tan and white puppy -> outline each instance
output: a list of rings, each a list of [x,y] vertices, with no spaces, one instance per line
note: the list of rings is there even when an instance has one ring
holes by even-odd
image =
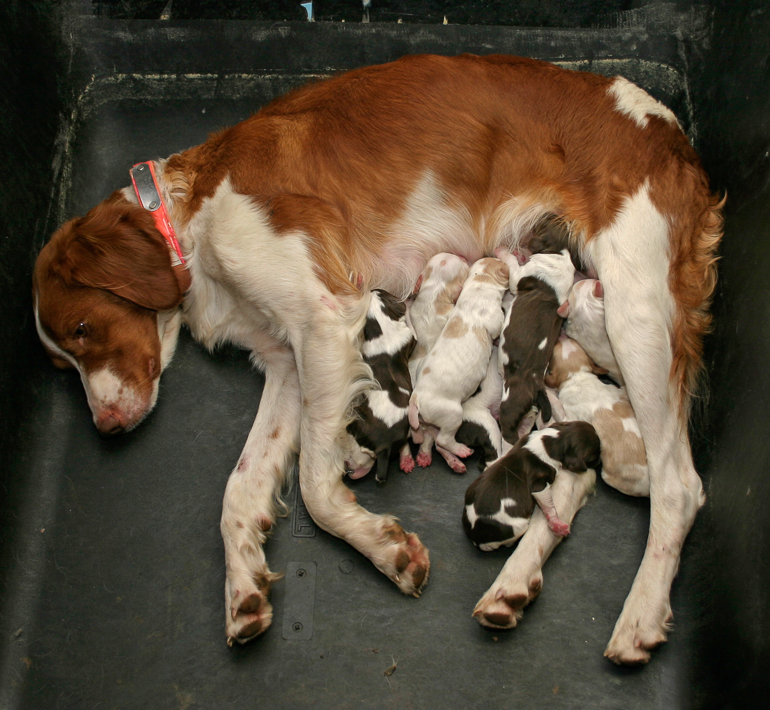
[[[447,322],[461,291],[469,271],[469,266],[465,260],[453,254],[442,252],[431,258],[417,282],[417,293],[407,313],[407,320],[414,334],[417,343],[409,362],[409,370],[413,386],[417,382],[422,362],[433,347]],[[429,431],[420,430],[414,433],[414,441],[420,445],[416,460],[417,465],[424,468],[430,465],[432,460],[433,439]]]
[[[448,452],[459,458],[465,458],[473,452],[470,448],[456,441],[455,436],[463,421],[462,403],[473,395],[486,374],[493,347],[493,340],[499,336],[503,325],[502,298],[508,284],[508,267],[496,258],[479,259],[471,268],[468,278],[446,325],[431,351],[425,358],[410,401],[409,420],[412,429],[419,429],[421,421],[437,429],[436,444],[439,451]],[[451,460],[450,465],[456,472],[465,472],[465,467],[461,461]]]
[[[579,343],[594,363],[605,369],[613,379],[621,385],[625,384],[611,346],[605,324],[604,290],[600,281],[593,279],[585,279],[575,283],[568,297],[568,302],[562,309],[562,313],[566,316],[565,331],[568,336]]]
[[[602,454],[602,477],[609,485],[626,494],[636,496],[649,496],[650,486],[645,447],[638,424],[624,388],[602,383],[594,373],[604,374],[603,368],[597,368],[580,344],[563,334],[556,344],[545,381],[550,386],[558,388],[560,401],[569,419],[585,421],[593,425],[600,437]]]

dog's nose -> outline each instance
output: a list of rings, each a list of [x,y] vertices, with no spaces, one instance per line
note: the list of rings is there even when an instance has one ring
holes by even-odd
[[[124,428],[121,422],[115,412],[109,410],[99,415],[96,424],[99,433],[106,436],[112,436],[123,432]]]

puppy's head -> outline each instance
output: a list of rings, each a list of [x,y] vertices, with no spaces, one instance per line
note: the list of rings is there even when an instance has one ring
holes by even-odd
[[[486,257],[475,262],[471,268],[468,275],[468,281],[472,280],[478,282],[492,284],[500,288],[507,288],[509,284],[509,266],[500,259],[490,257]]]
[[[607,374],[606,370],[594,364],[585,351],[578,343],[562,333],[554,348],[553,353],[544,381],[547,386],[558,389],[560,385],[564,382],[573,374],[581,371],[592,372],[596,374]]]
[[[416,290],[423,290],[432,294],[436,297],[452,303],[456,302],[469,271],[469,267],[466,261],[457,255],[446,253],[439,253],[431,258],[419,280]]]
[[[568,325],[577,322],[581,324],[588,323],[604,328],[604,291],[600,281],[593,279],[583,279],[574,284],[565,303],[560,309],[559,314],[568,319]]]
[[[601,450],[599,437],[591,424],[580,421],[554,423],[549,426],[548,430],[556,430],[557,436],[543,434],[542,440],[546,453],[553,459],[560,462],[565,469],[575,473],[582,473],[589,469],[596,469],[600,464],[600,456]]]
[[[113,434],[133,429],[155,405],[160,373],[173,354],[181,318],[178,307],[183,297],[172,268],[165,240],[155,227],[151,215],[116,192],[81,218],[72,219],[59,229],[38,256],[33,277],[33,296],[36,326],[41,342],[57,367],[77,369],[84,385],[95,425],[102,434]]]

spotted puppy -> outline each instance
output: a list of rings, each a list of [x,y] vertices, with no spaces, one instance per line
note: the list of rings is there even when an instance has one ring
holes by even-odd
[[[551,485],[560,471],[565,469],[574,473],[582,473],[598,468],[600,460],[600,441],[593,427],[585,422],[574,421],[554,424],[520,439],[508,453],[490,465],[467,489],[462,517],[464,531],[471,541],[483,551],[490,551],[502,546],[510,546],[524,534],[528,528],[535,502],[541,507],[551,531],[558,537],[566,537],[570,531],[569,525],[560,519],[554,505],[551,493]]]
[[[493,340],[499,336],[503,324],[502,299],[508,283],[508,268],[503,262],[493,258],[482,258],[471,267],[468,278],[446,325],[431,351],[426,357],[410,400],[409,422],[414,431],[426,424],[434,429],[437,448],[445,457],[455,472],[465,472],[465,466],[459,459],[471,455],[472,449],[454,439],[464,417],[462,403],[474,393],[486,375],[493,346]]]
[[[508,264],[510,273],[509,288],[515,296],[507,313],[500,341],[500,365],[503,381],[503,389],[500,413],[500,423],[503,439],[511,446],[527,431],[520,432],[520,425],[528,414],[534,423],[531,412],[537,409],[545,422],[551,419],[551,405],[548,399],[543,379],[562,325],[561,306],[566,300],[573,283],[574,269],[568,250],[564,250],[558,254],[535,254],[524,264],[519,264],[517,257],[505,250],[498,250],[497,255]]]
[[[605,369],[618,384],[623,385],[624,381],[610,344],[605,324],[604,291],[600,280],[588,279],[575,283],[568,297],[568,302],[561,312],[566,316],[565,331],[568,336],[579,343],[594,363]]]
[[[379,388],[367,391],[363,402],[356,409],[356,417],[348,427],[347,431],[352,439],[349,443],[349,455],[346,463],[349,477],[356,479],[366,475],[377,462],[376,480],[382,484],[387,478],[389,457],[393,447],[400,448],[400,468],[406,472],[413,471],[414,463],[408,441],[409,430],[407,410],[412,389],[408,363],[416,342],[406,321],[406,305],[384,290],[376,289],[371,292],[371,299],[364,328],[362,352],[365,361],[370,367]]]
[[[439,253],[430,259],[424,271],[419,277],[416,288],[417,293],[407,313],[407,318],[416,339],[416,346],[410,359],[409,368],[413,386],[417,381],[423,360],[433,347],[447,322],[461,291],[470,269],[466,261],[460,257],[449,253]],[[414,434],[415,440],[420,446],[416,459],[417,465],[421,467],[428,467],[432,461],[433,438],[428,431],[420,430]]]
[[[545,383],[558,389],[560,401],[569,419],[578,419],[593,424],[600,439],[602,448],[602,478],[610,485],[627,494],[637,496],[649,496],[650,489],[645,446],[633,411],[624,388],[601,382],[595,373],[603,373],[604,369],[596,366],[578,343],[563,334],[556,344]]]

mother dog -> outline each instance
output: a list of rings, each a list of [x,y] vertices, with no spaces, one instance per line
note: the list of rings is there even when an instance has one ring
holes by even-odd
[[[131,171],[139,189],[125,188],[59,229],[39,255],[34,276],[34,306],[38,333],[55,363],[79,370],[96,426],[105,435],[133,429],[154,406],[161,370],[170,361],[182,321],[207,348],[227,340],[250,350],[267,377],[258,415],[226,489],[221,523],[227,568],[225,597],[228,642],[245,642],[267,629],[273,613],[267,597],[273,578],[262,551],[265,537],[275,520],[275,497],[298,450],[302,495],[316,524],[359,549],[406,594],[418,595],[429,577],[429,556],[416,534],[404,532],[393,517],[366,512],[343,482],[344,434],[352,403],[369,381],[355,343],[373,287],[408,296],[430,256],[451,251],[473,262],[502,245],[513,247],[545,213],[558,213],[570,224],[572,244],[605,287],[606,327],[648,450],[652,519],[644,558],[605,654],[618,663],[646,663],[650,649],[663,642],[671,615],[669,596],[682,545],[705,495],[692,463],[687,434],[688,403],[700,369],[702,336],[709,323],[707,305],[715,283],[715,252],[721,233],[720,208],[700,164],[672,112],[625,79],[570,72],[539,61],[504,56],[464,57],[415,56],[356,71],[291,92],[240,124],[211,136],[204,144]],[[552,546],[525,542],[544,533],[534,524],[476,611],[484,623],[484,600],[494,606],[486,621],[509,628],[542,584],[539,570]],[[565,479],[553,487],[559,510],[577,510],[586,492]],[[514,591],[529,582],[524,599]]]

